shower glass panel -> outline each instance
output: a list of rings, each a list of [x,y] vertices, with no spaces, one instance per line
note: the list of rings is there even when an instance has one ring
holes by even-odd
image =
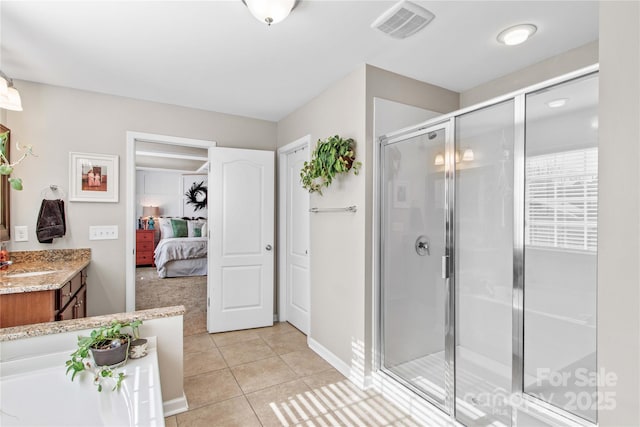
[[[524,392],[546,403],[558,407],[589,421],[596,423],[596,291],[598,183],[597,167],[598,149],[598,75],[589,76],[526,95],[526,106],[524,278]]]
[[[511,412],[509,404],[511,389],[513,259],[514,100],[504,102],[456,117],[455,235],[456,335],[455,356],[456,418],[468,426],[511,426]]]
[[[382,245],[381,249],[382,269],[382,366],[387,372],[428,396],[438,404],[445,405],[445,282],[441,274],[441,263],[445,250],[445,151],[446,131],[441,127],[434,127],[383,146],[382,151],[383,172],[382,189]]]

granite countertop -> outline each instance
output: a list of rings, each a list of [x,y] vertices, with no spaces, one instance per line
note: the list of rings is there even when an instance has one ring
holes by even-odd
[[[59,321],[4,328],[0,328],[0,342],[40,336],[97,328],[101,326],[108,325],[114,321],[125,322],[129,322],[137,320],[147,320],[177,316],[185,314],[185,309],[183,305],[152,309],[82,318],[64,321]]]
[[[57,249],[55,250],[33,251],[18,251],[10,253],[13,263],[5,270],[0,270],[0,294],[8,294],[52,290],[58,289],[63,286],[91,262],[91,249]],[[47,272],[39,275],[28,275],[34,272]]]

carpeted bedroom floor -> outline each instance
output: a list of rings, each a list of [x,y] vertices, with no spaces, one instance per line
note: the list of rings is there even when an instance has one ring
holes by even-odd
[[[160,279],[154,267],[136,267],[136,310],[140,310],[179,305],[184,305],[186,310],[184,317],[184,336],[206,332],[206,306],[207,290],[206,286],[207,276],[201,276]]]

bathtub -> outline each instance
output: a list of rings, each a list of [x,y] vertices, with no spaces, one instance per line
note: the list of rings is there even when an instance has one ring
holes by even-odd
[[[90,374],[79,376],[72,382],[65,372],[65,363],[73,349],[68,351],[23,358],[0,363],[0,425],[4,427],[19,426],[164,426],[164,421],[157,355],[155,345],[155,338],[150,338],[149,343],[149,351],[147,356],[140,359],[130,359],[123,369],[126,375],[119,391],[112,391],[106,382],[103,391],[99,393],[93,384]]]

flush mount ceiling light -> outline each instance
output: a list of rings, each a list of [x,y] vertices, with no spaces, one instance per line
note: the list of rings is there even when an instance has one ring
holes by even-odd
[[[13,80],[0,70],[0,107],[8,110],[17,111],[23,111],[20,95],[16,88],[14,87]]]
[[[560,98],[558,99],[552,100],[546,103],[549,108],[558,108],[562,107],[567,103],[568,99],[566,98]]]
[[[536,33],[537,29],[536,25],[530,24],[522,24],[510,27],[504,30],[498,34],[497,39],[499,42],[509,46],[519,45],[519,44],[523,43]]]
[[[258,20],[265,23],[269,26],[280,22],[284,20],[297,5],[299,0],[241,0],[246,5],[253,16]]]

